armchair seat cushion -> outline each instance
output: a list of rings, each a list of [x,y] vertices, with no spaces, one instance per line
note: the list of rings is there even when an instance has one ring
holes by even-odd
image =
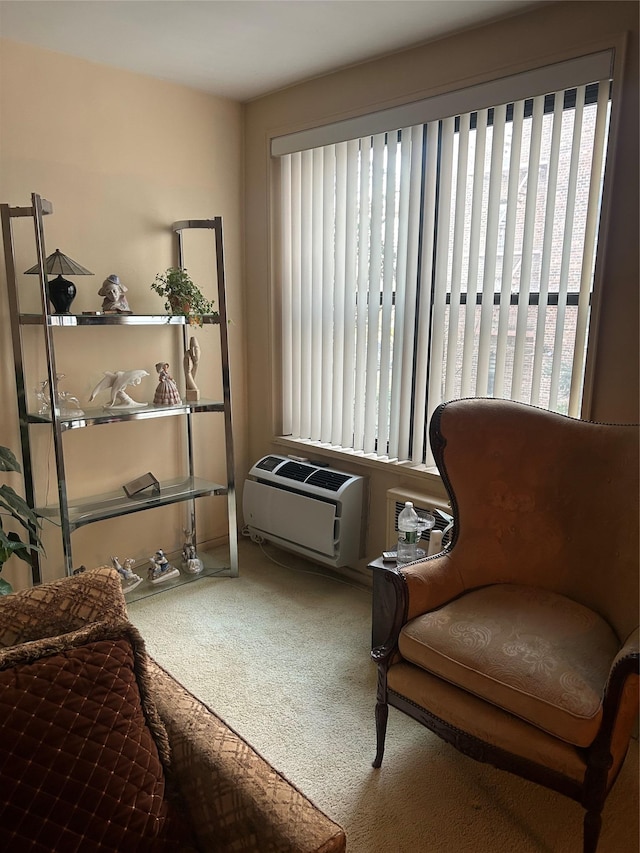
[[[408,622],[399,635],[399,650],[404,659],[576,746],[587,747],[593,742],[602,722],[602,699],[612,662],[620,648],[619,639],[607,622],[590,609],[556,593],[539,588],[513,584],[496,584],[471,591],[441,607]]]

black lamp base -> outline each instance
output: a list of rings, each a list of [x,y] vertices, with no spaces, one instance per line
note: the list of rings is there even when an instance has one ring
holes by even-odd
[[[56,278],[48,282],[48,296],[57,314],[65,314],[70,313],[70,307],[76,295],[76,287],[72,282],[65,279],[59,274]]]

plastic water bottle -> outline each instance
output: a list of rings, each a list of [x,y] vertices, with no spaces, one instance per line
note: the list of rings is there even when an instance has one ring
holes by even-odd
[[[398,528],[397,563],[407,563],[418,559],[418,542],[420,535],[420,531],[419,518],[411,501],[407,501],[398,518]]]

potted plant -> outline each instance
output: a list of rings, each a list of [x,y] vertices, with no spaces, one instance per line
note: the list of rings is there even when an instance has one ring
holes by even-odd
[[[165,310],[172,314],[180,314],[189,318],[190,324],[197,324],[202,326],[202,315],[214,314],[213,303],[205,298],[197,285],[193,282],[186,269],[171,267],[164,272],[157,274],[151,288],[165,299]]]
[[[0,574],[6,561],[14,555],[31,565],[31,551],[36,550],[45,553],[38,532],[42,526],[40,520],[22,497],[16,493],[12,487],[2,483],[0,487]],[[5,533],[2,520],[3,515],[7,515],[19,522],[25,530],[33,534],[36,544],[32,545],[28,542],[23,542],[18,534],[12,531]],[[0,446],[0,471],[10,471],[21,472],[21,467],[12,451],[8,447]],[[0,577],[0,595],[6,595],[13,591],[11,586],[7,581]]]

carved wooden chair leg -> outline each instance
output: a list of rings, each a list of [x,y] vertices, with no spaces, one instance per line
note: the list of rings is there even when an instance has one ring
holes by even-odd
[[[379,768],[382,762],[384,751],[388,714],[388,703],[379,701],[376,703],[375,714],[376,724],[377,750],[375,758],[372,764],[373,768]]]
[[[602,822],[601,811],[587,811],[584,818],[583,829],[584,833],[583,842],[583,853],[596,853]]]
[[[384,752],[388,715],[387,691],[386,678],[386,666],[382,664],[378,666],[378,675],[377,698],[375,712],[377,749],[375,758],[372,764],[373,768],[380,768],[382,761]]]

